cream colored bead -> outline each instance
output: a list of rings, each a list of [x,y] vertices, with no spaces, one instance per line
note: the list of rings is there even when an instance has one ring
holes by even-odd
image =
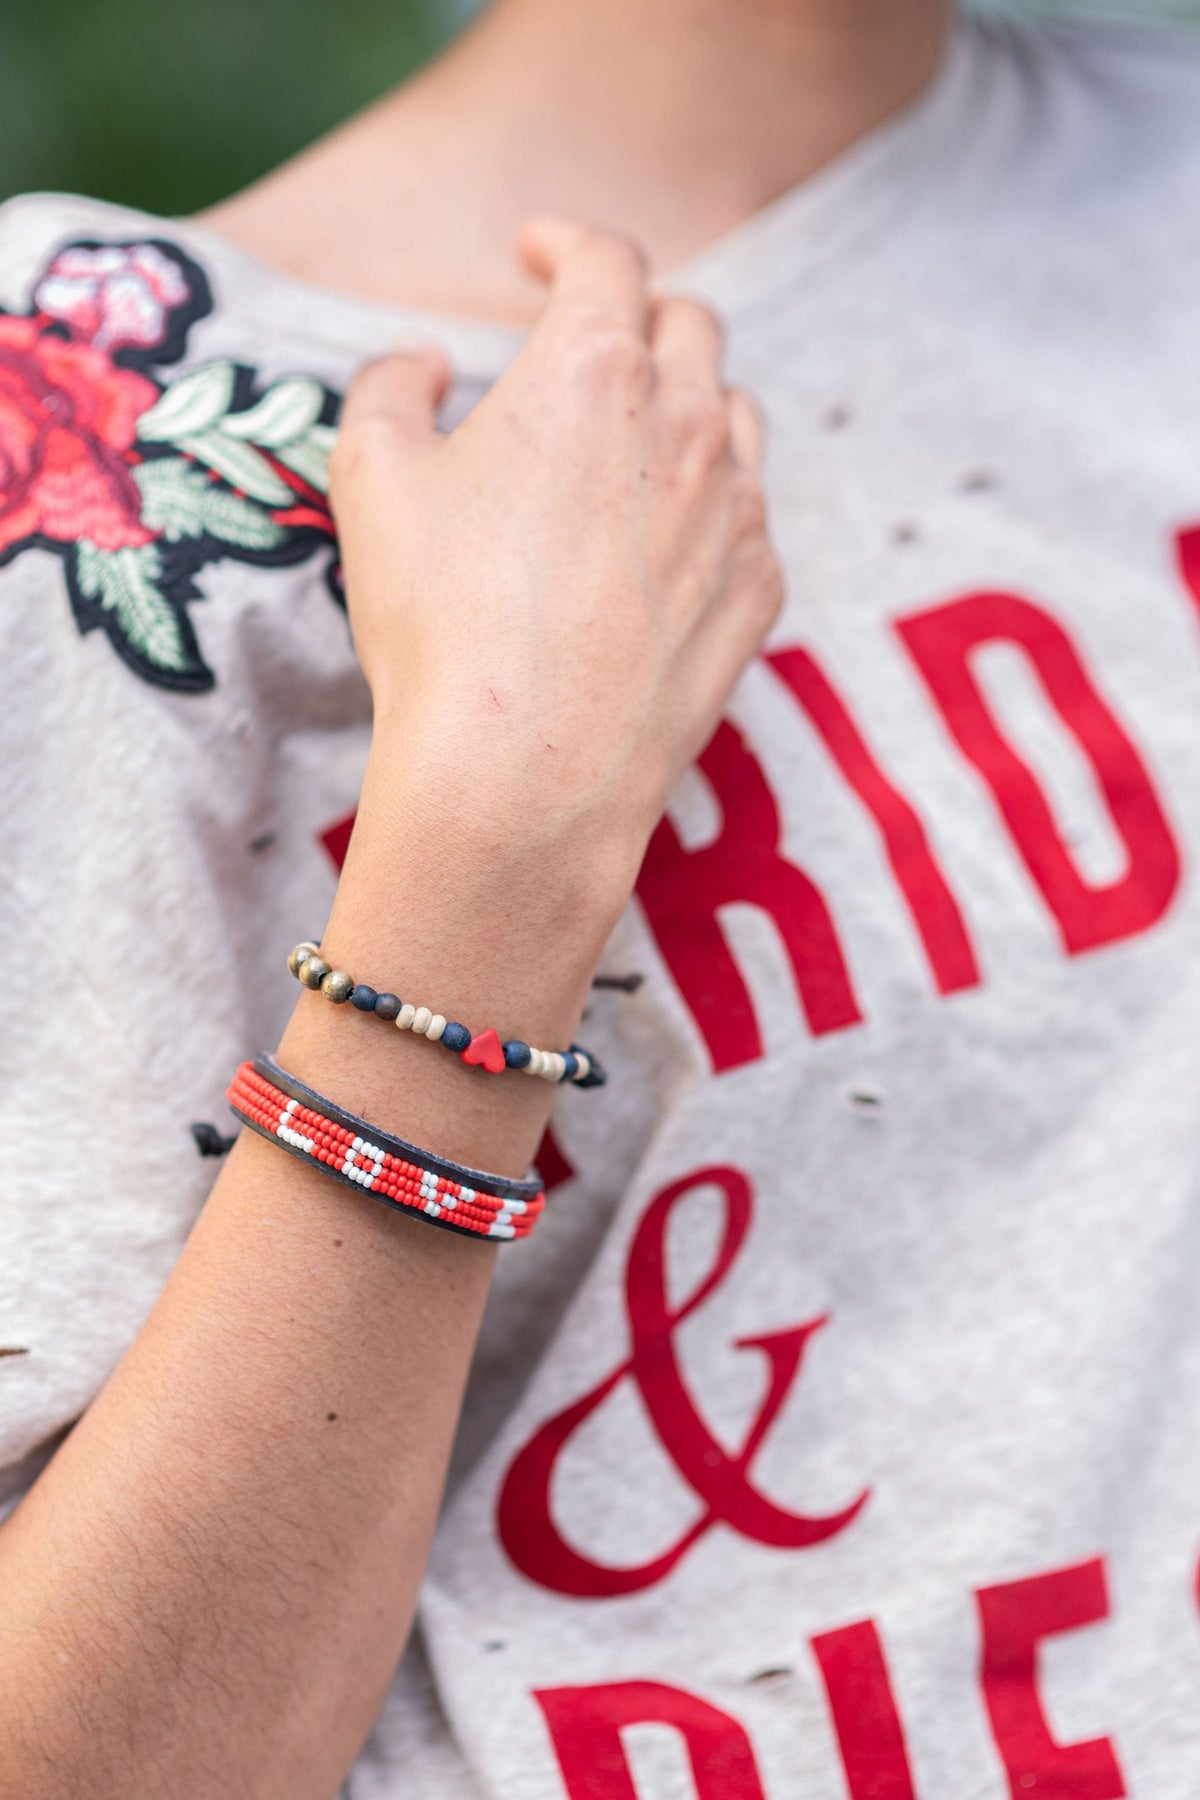
[[[416,1009],[412,1022],[411,1028],[414,1033],[424,1035],[433,1017],[432,1011],[424,1005]]]
[[[590,1072],[591,1068],[590,1058],[584,1051],[574,1051],[578,1067],[575,1080],[585,1079]]]
[[[396,1028],[403,1031],[411,1029],[416,1013],[416,1008],[410,1003],[404,1003],[395,1021]]]
[[[545,1066],[542,1071],[543,1078],[551,1082],[558,1082],[565,1071],[565,1063],[561,1054],[556,1052],[544,1052]]]
[[[538,1076],[541,1071],[543,1053],[535,1047],[530,1047],[530,1060],[525,1066],[523,1072],[530,1076]]]
[[[432,1041],[439,1041],[443,1035],[447,1022],[446,1018],[439,1014],[434,1014],[425,1030],[426,1037]]]

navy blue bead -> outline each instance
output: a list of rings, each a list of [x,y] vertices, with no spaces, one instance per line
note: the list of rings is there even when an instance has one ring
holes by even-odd
[[[517,1069],[522,1069],[530,1063],[532,1054],[530,1046],[519,1040],[509,1040],[504,1043],[503,1048],[506,1067]]]
[[[459,1053],[467,1048],[471,1039],[471,1032],[461,1023],[451,1021],[447,1024],[440,1040],[445,1047],[455,1053]]]
[[[390,1022],[395,1020],[401,1008],[401,1000],[393,994],[384,992],[377,995],[374,1000],[374,1010],[377,1016]]]
[[[361,1011],[370,1011],[374,1009],[377,996],[375,990],[363,984],[356,984],[350,995],[350,1003]]]
[[[573,1052],[568,1051],[563,1055],[564,1065],[564,1072],[561,1079],[565,1081],[573,1080],[577,1074],[579,1066],[577,1058]]]

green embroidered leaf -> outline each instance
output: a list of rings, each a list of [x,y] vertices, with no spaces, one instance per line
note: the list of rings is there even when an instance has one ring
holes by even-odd
[[[329,452],[313,443],[310,437],[280,448],[276,453],[281,461],[294,470],[304,480],[323,494],[327,492],[329,477]]]
[[[176,612],[157,586],[162,564],[155,544],[106,552],[87,540],[81,540],[76,547],[76,577],[83,593],[113,615],[130,646],[155,668],[182,673],[195,667]]]
[[[245,411],[227,414],[220,423],[220,431],[241,440],[251,441],[273,449],[289,444],[303,437],[316,422],[324,404],[324,390],[318,382],[306,377],[288,377],[274,383],[254,406]]]
[[[174,457],[143,463],[132,470],[142,496],[142,518],[145,526],[172,541],[208,534],[240,548],[265,551],[281,543],[286,530],[257,504],[214,484],[202,472],[182,460]]]
[[[176,439],[178,447],[213,469],[242,492],[267,505],[285,505],[294,498],[293,492],[260,453],[251,446],[225,436],[218,430],[206,430]]]
[[[220,419],[230,406],[235,384],[235,368],[231,362],[225,361],[205,365],[171,382],[158,401],[138,421],[138,436],[144,441],[178,442],[183,436],[208,429]]]

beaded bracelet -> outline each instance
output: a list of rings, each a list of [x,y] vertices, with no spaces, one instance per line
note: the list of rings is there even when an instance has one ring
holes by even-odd
[[[225,1094],[234,1113],[255,1131],[303,1161],[312,1162],[345,1185],[365,1190],[388,1204],[441,1227],[474,1236],[500,1240],[528,1237],[544,1208],[545,1199],[536,1170],[524,1179],[505,1178],[455,1164],[381,1131],[317,1093],[264,1055],[240,1064]]]
[[[374,990],[323,960],[317,943],[307,940],[293,947],[286,960],[289,970],[304,986],[319,992],[336,1005],[348,1002],[357,1009],[440,1043],[467,1064],[494,1074],[516,1069],[552,1082],[568,1082],[585,1089],[603,1085],[608,1077],[596,1058],[575,1043],[565,1052],[539,1050],[516,1038],[502,1042],[495,1028],[472,1034],[467,1027],[425,1007],[402,1002],[395,994]]]

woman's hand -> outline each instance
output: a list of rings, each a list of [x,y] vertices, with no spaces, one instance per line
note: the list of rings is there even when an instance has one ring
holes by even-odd
[[[389,792],[407,820],[433,806],[449,841],[497,842],[543,867],[587,869],[588,890],[619,911],[673,783],[709,737],[728,693],[778,613],[783,579],[767,539],[759,472],[762,430],[746,394],[721,390],[721,333],[710,312],[690,300],[650,298],[641,254],[624,238],[551,219],[528,226],[518,246],[527,265],[550,284],[547,307],[522,353],[463,424],[446,436],[433,425],[450,374],[438,352],[397,355],[368,366],[351,387],[333,460],[331,498],[343,541],[353,638],[377,705],[371,793]]]

